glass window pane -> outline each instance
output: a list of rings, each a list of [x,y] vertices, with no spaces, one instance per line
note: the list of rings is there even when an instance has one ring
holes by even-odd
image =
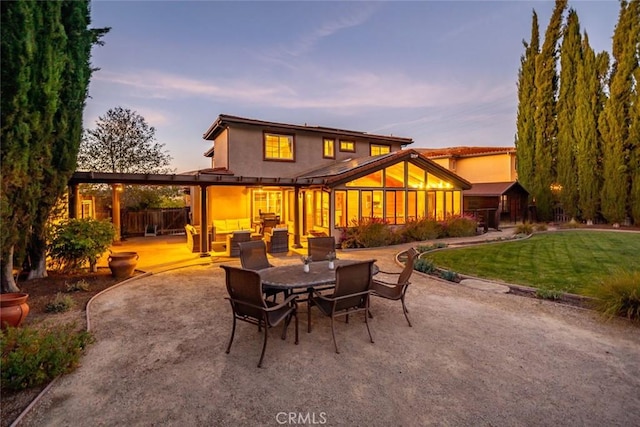
[[[390,146],[386,145],[375,144],[371,144],[370,147],[370,155],[372,156],[376,156],[390,153]]]
[[[417,192],[415,191],[408,191],[407,194],[407,220],[416,220],[417,218]]]
[[[335,158],[335,140],[333,139],[326,138],[324,139],[323,148],[323,156],[326,158]]]
[[[461,192],[459,191],[454,191],[453,194],[454,198],[453,213],[455,215],[461,215]]]
[[[427,210],[427,217],[431,219],[435,219],[436,217],[436,201],[435,192],[431,191],[430,190],[427,194],[428,199]]]
[[[389,224],[395,224],[396,208],[396,200],[394,191],[385,191],[386,198],[385,203],[385,218]]]
[[[427,176],[427,188],[432,189],[449,189],[454,188],[452,184],[441,179],[430,173]]]
[[[436,220],[440,221],[445,219],[444,212],[445,207],[444,196],[444,192],[442,191],[437,191],[436,194],[436,201],[435,205],[436,215]]]
[[[406,191],[396,191],[396,224],[405,224],[405,199]]]
[[[394,165],[385,168],[385,187],[397,188],[398,187],[404,187],[405,179],[404,181],[405,162],[401,162]]]
[[[282,135],[270,134],[266,133],[264,138],[265,156],[266,159],[282,159],[293,160],[293,135]]]
[[[353,152],[355,152],[355,142],[353,141],[341,140],[340,143],[340,151]]]
[[[347,215],[346,217],[347,210],[346,191],[335,191],[335,213],[334,211],[335,225],[337,227],[347,227]]]
[[[383,192],[381,191],[373,191],[373,217],[379,218],[383,218]]]
[[[346,183],[346,187],[375,187],[377,188],[382,187],[382,171],[380,170],[365,176]]]
[[[424,218],[428,217],[425,200],[426,195],[426,191],[418,191],[417,194],[417,218]]]
[[[425,176],[426,172],[421,168],[417,166],[412,163],[408,163],[408,188],[423,189],[425,186]]]
[[[347,216],[348,226],[352,226],[356,225],[359,218],[360,218],[359,209],[359,191],[355,190],[348,190],[347,193]]]
[[[361,191],[361,218],[371,218],[373,215],[373,196],[371,191]]]

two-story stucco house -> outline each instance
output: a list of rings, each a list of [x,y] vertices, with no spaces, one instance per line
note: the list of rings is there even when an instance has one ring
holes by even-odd
[[[244,228],[249,221],[254,228],[264,213],[276,215],[282,225],[287,227],[298,246],[304,236],[322,234],[340,238],[342,229],[363,218],[382,218],[390,224],[403,224],[410,220],[423,217],[444,218],[462,213],[462,191],[472,187],[468,182],[414,150],[404,148],[413,143],[412,139],[325,127],[276,123],[221,114],[203,135],[204,139],[213,143],[205,155],[211,158],[211,168],[197,172],[224,177],[219,184],[208,182],[205,192],[192,190],[192,223],[198,227],[204,221],[214,240],[220,240],[221,230],[236,226]]]

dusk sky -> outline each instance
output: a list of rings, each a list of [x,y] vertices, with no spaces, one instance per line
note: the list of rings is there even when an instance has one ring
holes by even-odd
[[[93,48],[92,65],[100,68],[92,77],[85,115],[85,128],[94,128],[97,118],[118,105],[139,112],[156,131],[156,137],[173,158],[172,166],[178,172],[209,167],[211,160],[202,156],[212,145],[201,136],[221,113],[269,121],[329,127],[413,138],[413,147],[484,146],[514,146],[517,100],[517,75],[523,50],[522,40],[530,41],[532,10],[537,11],[542,39],[555,3],[551,1],[478,1],[330,2],[92,1],[92,27],[113,27],[104,38],[105,46]],[[569,1],[569,6],[577,10],[582,30],[587,32],[593,49],[611,51],[611,40],[618,17],[618,1]]]

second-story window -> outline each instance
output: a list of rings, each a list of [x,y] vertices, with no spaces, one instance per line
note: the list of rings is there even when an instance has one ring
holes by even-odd
[[[264,156],[265,160],[295,160],[294,155],[294,139],[293,135],[289,135],[266,133],[264,135]]]
[[[345,152],[355,152],[355,143],[354,141],[346,140],[341,140],[340,143],[340,151]]]
[[[323,158],[326,158],[335,159],[335,139],[328,138],[324,138],[323,141]]]
[[[370,155],[373,156],[381,155],[390,153],[391,150],[389,145],[374,144],[370,144]]]

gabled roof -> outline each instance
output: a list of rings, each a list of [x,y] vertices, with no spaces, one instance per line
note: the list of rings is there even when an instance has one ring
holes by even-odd
[[[456,158],[463,157],[472,157],[490,155],[516,153],[516,147],[480,147],[458,146],[459,147],[435,148],[414,148],[419,152],[429,158],[443,158],[452,157]]]
[[[516,189],[528,194],[528,191],[517,181],[513,181],[511,182],[485,183],[474,183],[472,188],[464,191],[464,196],[483,196],[487,197],[492,196],[500,196],[513,189]]]
[[[426,170],[442,179],[446,179],[462,189],[471,189],[471,183],[425,157],[413,149],[408,149],[389,153],[384,155],[363,157],[359,158],[336,162],[330,165],[307,172],[298,176],[298,178],[319,179],[324,179],[328,186],[336,186],[406,160]]]
[[[278,131],[300,131],[320,133],[324,136],[331,136],[354,137],[375,141],[395,142],[403,145],[412,144],[414,141],[410,138],[371,134],[364,132],[325,127],[317,126],[299,125],[271,122],[235,116],[221,114],[203,135],[204,140],[213,140],[231,124],[241,124],[261,127],[265,130]]]

